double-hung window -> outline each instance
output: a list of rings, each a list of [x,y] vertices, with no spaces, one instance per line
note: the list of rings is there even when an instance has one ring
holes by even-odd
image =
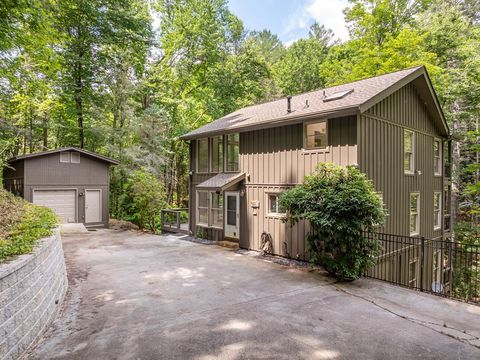
[[[201,190],[197,190],[197,211],[196,224],[201,226],[210,227],[214,227],[223,228],[223,195],[219,193],[212,191]]]
[[[197,142],[197,172],[201,173],[205,173],[209,172],[209,142],[208,138],[203,138],[205,139],[198,139]]]
[[[433,213],[434,219],[434,229],[436,230],[441,228],[441,192],[436,192],[434,193],[433,202],[433,207],[434,215]]]
[[[239,133],[231,134],[226,136],[226,142],[227,152],[226,156],[227,160],[226,167],[226,171],[234,172],[239,170]]]
[[[419,219],[420,201],[420,194],[418,193],[411,193],[410,195],[409,210],[409,220],[410,234],[411,236],[420,234],[419,233],[420,223]]]
[[[207,191],[197,191],[197,214],[196,218],[197,222],[197,225],[209,226],[209,192]]]
[[[319,149],[326,148],[328,145],[327,120],[323,120],[321,121],[305,123],[304,128],[304,145],[305,149],[309,150],[314,149]]]
[[[434,150],[433,148],[434,156],[434,175],[440,176],[442,173],[442,160],[441,156],[442,152],[442,148],[441,141],[438,139],[434,139]]]
[[[215,192],[210,192],[211,198],[211,207],[210,212],[211,216],[210,225],[214,227],[223,228],[223,195]]]
[[[403,144],[404,150],[404,172],[407,174],[413,174],[415,167],[414,161],[415,155],[415,139],[414,132],[409,130],[404,130],[404,140]]]

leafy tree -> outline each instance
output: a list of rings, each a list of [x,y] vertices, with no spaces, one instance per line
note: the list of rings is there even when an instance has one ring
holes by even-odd
[[[374,264],[374,257],[378,249],[377,242],[364,236],[364,230],[373,231],[376,226],[383,223],[385,215],[381,199],[375,191],[371,181],[355,167],[343,167],[333,164],[320,163],[313,174],[305,178],[304,183],[284,192],[280,198],[280,206],[287,210],[287,220],[292,226],[301,220],[307,220],[311,227],[311,231],[307,238],[312,254],[312,262],[322,265],[330,273],[340,278],[347,279],[354,279],[360,276],[363,272]]]
[[[285,48],[283,44],[277,35],[272,33],[270,30],[265,29],[261,31],[253,31],[248,34],[247,40],[251,40],[258,45],[261,54],[268,63],[272,64],[278,61],[285,52]]]
[[[326,55],[326,50],[325,45],[314,38],[308,39],[301,39],[292,44],[286,51],[279,61],[272,66],[272,74],[276,84],[278,85],[284,95],[293,95],[309,91],[323,87],[325,83],[324,79],[320,76],[320,70]]]
[[[130,176],[125,186],[125,190],[123,202],[127,220],[131,221],[139,226],[140,229],[148,229],[156,232],[159,226],[161,210],[166,207],[166,198],[163,184],[152,174],[143,170],[135,170]]]
[[[320,42],[323,46],[325,48],[327,48],[332,45],[338,42],[334,40],[334,33],[331,29],[327,29],[323,24],[318,24],[320,23],[316,22],[315,23],[311,25],[309,32],[309,37],[315,39]]]

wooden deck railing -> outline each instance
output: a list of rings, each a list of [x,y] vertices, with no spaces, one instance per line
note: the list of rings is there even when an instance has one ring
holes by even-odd
[[[174,209],[164,209],[161,211],[161,215],[162,231],[187,234],[189,233],[188,226],[188,208],[176,208]],[[182,214],[186,215],[187,218],[185,220],[185,215],[182,220]]]

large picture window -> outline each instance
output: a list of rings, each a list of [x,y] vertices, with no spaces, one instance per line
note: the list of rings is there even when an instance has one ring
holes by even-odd
[[[442,160],[441,155],[442,153],[441,144],[440,140],[436,139],[434,139],[434,150],[433,148],[434,154],[434,175],[441,175],[442,171],[441,169],[442,165]]]
[[[404,130],[404,169],[405,173],[409,174],[413,174],[414,172],[414,159],[415,141],[414,132],[408,130]]]
[[[224,151],[223,136],[215,136],[217,137],[213,137],[211,141],[212,145],[212,172],[223,172],[224,164]]]
[[[196,219],[198,225],[208,226],[209,224],[208,218],[209,208],[209,195],[208,191],[197,191],[197,215]]]
[[[434,195],[434,207],[433,205],[434,211],[434,229],[440,229],[441,227],[441,192],[435,192]]]
[[[305,149],[318,149],[327,147],[328,145],[327,120],[321,120],[323,121],[307,123],[304,125]]]
[[[197,142],[197,172],[203,172],[205,173],[209,171],[209,163],[208,138],[204,138],[206,139],[198,139]]]
[[[239,169],[239,134],[238,133],[234,134],[227,135],[227,159],[226,170],[229,171],[238,171]]]
[[[420,194],[416,193],[415,193],[411,193],[410,196],[409,212],[410,234],[411,236],[420,234],[419,233],[419,225],[420,227],[419,218]]]

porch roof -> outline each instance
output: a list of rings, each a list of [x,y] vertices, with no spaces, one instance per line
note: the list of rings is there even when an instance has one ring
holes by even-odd
[[[245,173],[220,173],[204,181],[196,186],[197,189],[216,190],[223,191],[227,189],[231,186],[241,181],[245,178]]]

